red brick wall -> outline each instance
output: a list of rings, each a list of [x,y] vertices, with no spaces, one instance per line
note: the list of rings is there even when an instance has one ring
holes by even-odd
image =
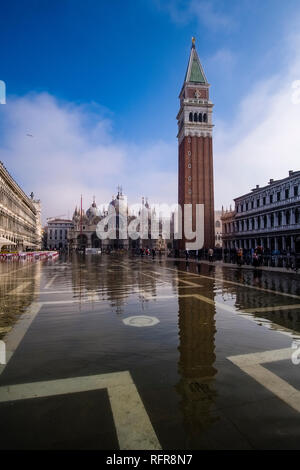
[[[214,194],[213,171],[213,162],[212,137],[190,137],[191,143],[188,142],[189,137],[184,138],[179,147],[179,161],[178,184],[178,201],[183,209],[184,204],[193,204],[193,230],[195,230],[195,214],[196,204],[204,204],[204,248],[214,247],[215,242],[214,223]],[[191,185],[188,184],[188,178],[189,174],[192,178]],[[182,249],[184,249],[185,240],[180,244]],[[191,158],[188,158],[188,151],[191,150]],[[192,194],[187,194],[190,187],[192,190]],[[191,163],[192,167],[190,170],[187,163]]]
[[[195,98],[195,93],[197,89],[197,87],[193,88],[187,88],[186,91],[186,97],[189,98]],[[200,95],[199,99],[208,99],[208,90],[206,89],[202,89],[198,88]]]

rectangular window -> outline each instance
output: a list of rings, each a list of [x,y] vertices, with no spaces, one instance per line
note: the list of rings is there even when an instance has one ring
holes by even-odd
[[[273,202],[273,197],[272,193],[269,197],[270,204],[274,203]]]
[[[263,197],[263,205],[266,205],[266,197]]]
[[[277,201],[280,201],[281,197],[281,193],[279,192],[277,192]]]
[[[289,197],[289,189],[286,189],[285,192],[285,199],[288,199]]]
[[[298,186],[294,186],[294,196],[298,196]]]

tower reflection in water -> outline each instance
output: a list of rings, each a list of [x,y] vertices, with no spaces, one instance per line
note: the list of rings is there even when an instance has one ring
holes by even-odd
[[[179,328],[179,345],[178,349],[180,354],[178,366],[178,370],[181,378],[176,387],[177,391],[181,396],[180,407],[183,414],[184,424],[187,435],[193,442],[206,429],[214,422],[218,420],[216,416],[212,414],[214,401],[216,396],[216,391],[214,385],[214,380],[218,370],[214,366],[216,357],[215,352],[215,335],[216,331],[215,320],[215,306],[201,301],[191,295],[198,293],[198,288],[179,288],[179,318],[178,322]],[[213,284],[206,286],[205,295],[214,300]]]

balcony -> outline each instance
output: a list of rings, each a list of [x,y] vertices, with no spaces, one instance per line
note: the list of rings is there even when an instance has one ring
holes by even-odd
[[[278,210],[279,208],[286,209],[287,206],[292,206],[297,203],[300,204],[300,195],[296,196],[294,196],[283,200],[272,202],[274,203],[269,204],[269,203],[258,207],[241,212],[236,212],[236,219],[250,215],[258,213],[262,213],[267,212],[274,210]]]
[[[277,232],[290,231],[296,231],[294,230],[300,231],[300,223],[296,223],[298,224],[281,225],[273,227],[268,227],[257,229],[248,230],[236,231],[231,232],[222,234],[223,237],[227,235],[235,236],[248,235],[248,236],[260,234],[264,233],[269,234],[273,234]]]

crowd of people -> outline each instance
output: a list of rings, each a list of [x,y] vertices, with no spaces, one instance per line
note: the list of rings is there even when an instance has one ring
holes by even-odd
[[[259,246],[258,246],[254,249],[252,248],[248,253],[244,255],[243,248],[238,248],[237,251],[237,263],[240,267],[246,260],[247,264],[251,264],[255,267],[261,266],[263,263],[263,247]]]

